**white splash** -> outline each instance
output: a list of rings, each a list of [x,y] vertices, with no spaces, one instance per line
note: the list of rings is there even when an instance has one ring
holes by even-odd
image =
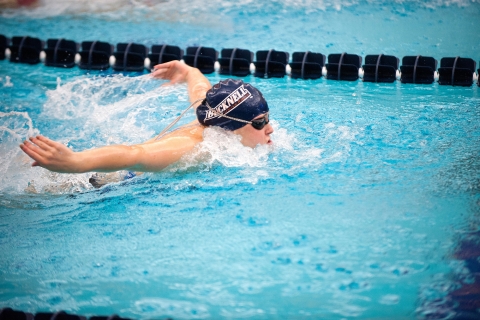
[[[39,132],[33,128],[32,120],[26,112],[7,112],[9,113],[0,112],[0,190],[2,190],[10,184],[10,173],[15,171],[16,169],[25,165],[25,159],[22,157],[23,153],[20,149],[19,146],[24,140]]]
[[[2,82],[3,82],[3,86],[6,87],[12,87],[14,86],[12,82],[11,81],[11,77],[9,76],[5,76],[5,80],[4,83],[2,78],[0,78],[1,83]]]
[[[0,113],[0,193],[65,193],[78,192],[92,188],[88,181],[91,174],[57,174],[39,167],[30,167],[33,161],[20,150],[19,145],[29,137],[40,133],[61,142],[76,145],[76,151],[117,143],[132,144],[142,142],[152,137],[158,130],[159,122],[169,121],[176,116],[176,107],[172,107],[171,101],[180,101],[181,105],[186,99],[185,87],[179,86],[160,87],[161,82],[151,79],[149,75],[137,77],[127,77],[117,75],[106,77],[81,77],[73,81],[63,84],[59,81],[56,89],[47,92],[47,100],[37,121],[59,121],[59,126],[50,126],[47,132],[41,132],[33,126],[32,120],[27,112],[18,112]],[[162,99],[170,96],[170,103],[165,103]],[[170,112],[169,117],[164,116],[166,112]]]
[[[351,144],[357,140],[357,136],[362,132],[361,128],[342,126],[338,126],[333,123],[326,123],[323,130],[318,132],[313,130],[308,132],[316,138],[317,142],[313,143],[307,142],[297,139],[296,135],[282,128],[277,128],[274,136],[275,146],[275,151],[272,156],[277,165],[283,168],[289,168],[283,172],[294,175],[309,168],[319,169],[326,164],[346,161],[350,157]]]
[[[73,81],[63,84],[59,83],[56,89],[47,91],[47,100],[43,110],[48,116],[60,120],[72,120],[78,128],[73,136],[64,139],[91,139],[90,146],[126,143],[140,143],[150,138],[154,135],[159,124],[155,121],[159,116],[173,110],[171,103],[164,103],[163,98],[176,93],[180,95],[179,100],[187,100],[180,93],[186,96],[184,88],[180,86],[160,86],[161,82],[153,79],[148,75],[133,77],[128,77],[121,75],[115,75],[106,77],[81,77]]]
[[[328,123],[324,125],[325,130],[323,136],[319,136],[319,145],[334,145],[334,148],[333,148],[327,152],[325,151],[324,159],[322,161],[323,163],[336,162],[340,162],[345,160],[348,156],[351,150],[351,143],[355,141],[356,137],[361,133],[362,129],[357,128],[353,127],[343,126],[338,126],[333,123]]]
[[[351,145],[356,139],[361,130],[354,127],[338,126],[332,123],[326,124],[325,129],[318,137],[319,142],[315,145],[325,146],[325,148],[319,148],[297,139],[295,134],[281,127],[277,121],[270,120],[275,131],[272,135],[273,145],[260,145],[253,149],[242,145],[240,136],[219,128],[207,128],[204,132],[204,141],[198,145],[194,152],[186,156],[178,163],[169,168],[170,172],[193,170],[209,170],[216,165],[241,169],[238,176],[227,181],[219,181],[222,185],[242,182],[256,184],[260,180],[272,178],[279,172],[295,175],[300,171],[304,171],[310,168],[320,169],[323,164],[346,161],[350,155]]]
[[[35,193],[39,192],[58,193],[65,193],[78,192],[90,188],[87,175],[64,175],[50,172],[42,168],[36,167],[31,167],[32,161],[27,155],[23,153],[19,147],[20,144],[29,137],[39,134],[39,131],[33,127],[32,121],[27,112],[12,112],[6,113],[0,112],[0,193]]]
[[[379,302],[380,304],[387,305],[394,305],[398,304],[400,300],[400,296],[395,294],[389,294],[382,296]]]
[[[200,143],[192,153],[183,158],[179,165],[173,166],[171,170],[184,170],[192,167],[205,166],[209,168],[216,164],[220,164],[226,167],[265,167],[268,159],[268,155],[271,150],[271,146],[258,146],[255,148],[246,147],[241,142],[241,136],[217,127],[205,128],[203,136],[204,140]]]

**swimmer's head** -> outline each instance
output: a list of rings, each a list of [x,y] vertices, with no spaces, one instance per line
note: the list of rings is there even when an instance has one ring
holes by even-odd
[[[250,123],[252,120],[260,115],[265,114],[269,111],[268,105],[260,91],[251,85],[240,80],[228,79],[220,82],[207,91],[205,100],[197,107],[196,112],[197,118],[200,123],[205,126],[217,126],[230,131],[234,131],[241,128]]]

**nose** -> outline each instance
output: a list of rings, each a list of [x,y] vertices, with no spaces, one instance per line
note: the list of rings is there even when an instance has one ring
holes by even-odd
[[[266,125],[266,129],[265,132],[266,134],[270,134],[274,132],[273,126],[269,123]]]

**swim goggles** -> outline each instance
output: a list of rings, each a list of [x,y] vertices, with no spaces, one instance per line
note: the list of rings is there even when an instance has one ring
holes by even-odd
[[[217,115],[228,119],[248,124],[251,124],[255,129],[260,130],[264,128],[269,122],[269,117],[268,113],[269,112],[265,113],[264,117],[250,121],[248,121],[228,116],[212,108],[209,104],[206,100],[206,99],[201,103],[204,103],[209,109],[211,111]]]
[[[264,128],[269,122],[269,114],[267,111],[262,118],[252,120],[251,123],[252,127],[258,130],[260,130]]]

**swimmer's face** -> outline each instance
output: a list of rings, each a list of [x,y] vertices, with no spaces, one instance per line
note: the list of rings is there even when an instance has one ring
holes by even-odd
[[[239,134],[242,138],[241,141],[243,145],[253,148],[260,144],[260,145],[271,144],[273,143],[270,138],[270,135],[274,130],[270,123],[267,123],[263,128],[259,130],[254,128],[250,123],[237,130],[233,131],[235,134]],[[265,117],[265,114],[261,114],[252,120],[260,120]]]

